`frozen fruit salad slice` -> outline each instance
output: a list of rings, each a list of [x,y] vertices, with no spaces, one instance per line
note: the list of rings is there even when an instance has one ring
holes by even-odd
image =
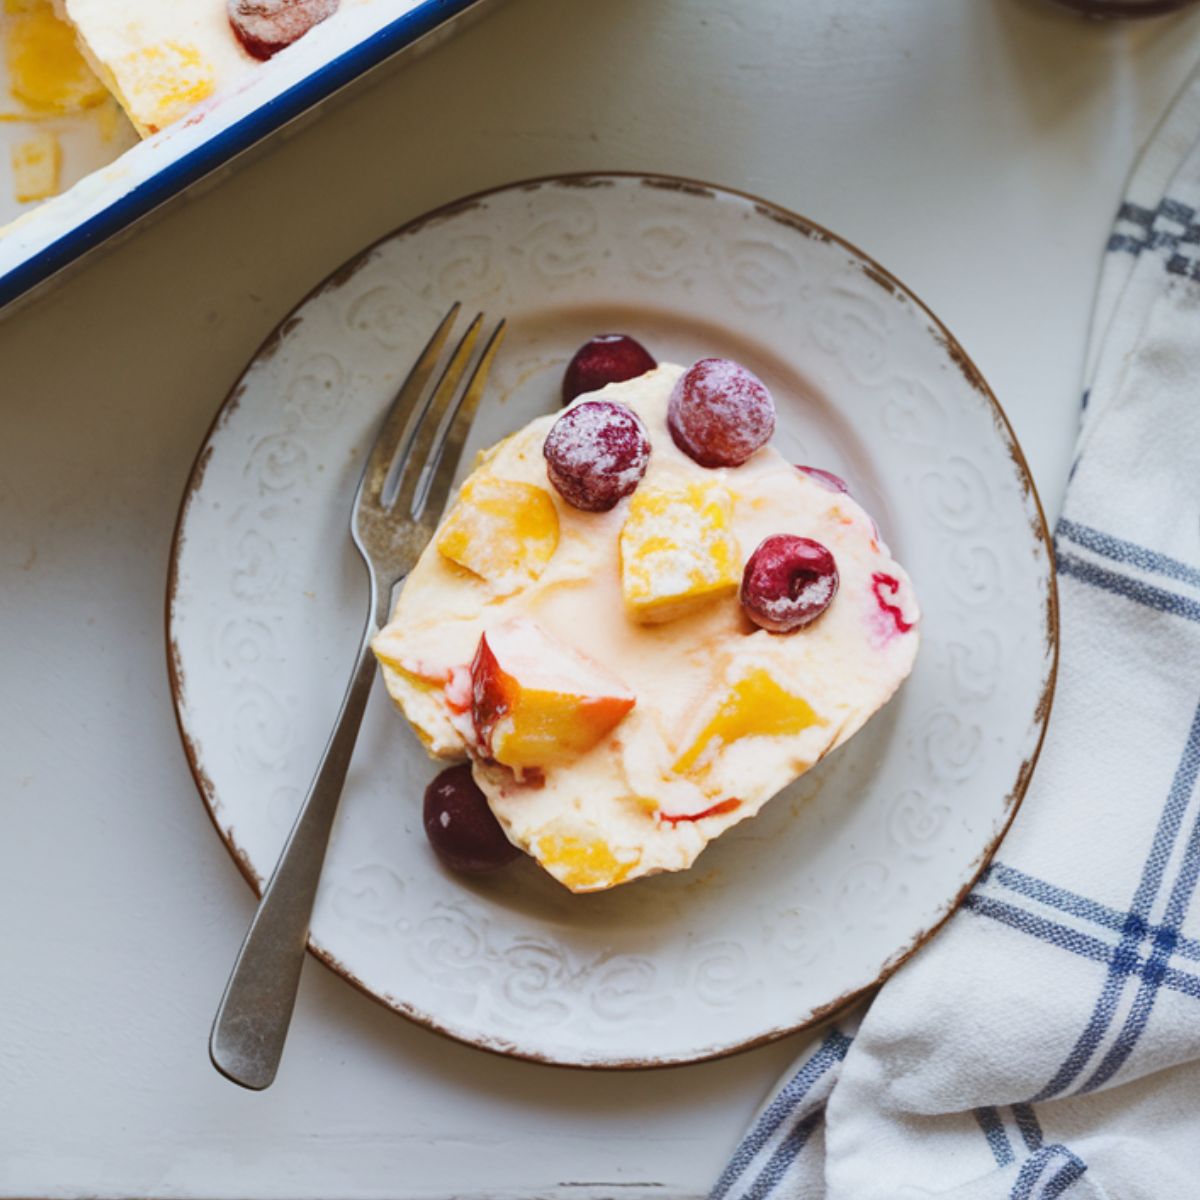
[[[561,455],[551,432],[564,414],[548,411],[483,455],[464,492],[468,506],[498,480],[526,485],[552,505],[559,524],[557,547],[543,564],[512,531],[522,523],[511,494],[493,507],[494,536],[476,511],[466,517],[475,558],[454,544],[453,530],[467,508],[453,512],[409,576],[389,625],[374,641],[390,693],[438,756],[471,759],[471,772],[508,839],[572,892],[596,891],[691,865],[707,843],[760,811],[764,803],[854,733],[885,702],[911,668],[920,637],[912,586],[858,503],[826,478],[796,469],[762,439],[770,428],[770,407],[760,404],[754,428],[729,429],[719,420],[721,396],[690,394],[673,432],[670,401],[687,370],[664,364],[569,406],[566,411],[630,412],[650,445],[643,476],[641,456],[576,454]],[[507,593],[446,554],[447,550],[495,577],[522,560],[517,589]],[[609,470],[596,470],[603,457],[623,486],[603,495]]]

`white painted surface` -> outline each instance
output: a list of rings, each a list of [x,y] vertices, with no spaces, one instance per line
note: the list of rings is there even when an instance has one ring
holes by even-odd
[[[0,327],[0,794],[5,828],[0,845],[0,1195],[379,1197],[488,1193],[588,1196],[704,1192],[758,1100],[794,1050],[787,1043],[726,1062],[656,1074],[588,1075],[508,1062],[438,1040],[374,1005],[313,964],[307,969],[288,1056],[275,1088],[260,1096],[240,1093],[214,1075],[204,1056],[208,1023],[252,903],[193,792],[174,731],[162,655],[162,582],[175,507],[191,457],[223,392],[277,316],[317,279],[362,244],[432,204],[510,178],[570,169],[616,167],[692,174],[758,192],[832,226],[894,269],[954,329],[1005,403],[1053,513],[1069,461],[1083,336],[1103,236],[1132,156],[1200,51],[1200,13],[1125,28],[1089,26],[1033,0],[862,0],[852,14],[841,0],[512,0],[473,30],[279,145],[277,151],[180,209]]]

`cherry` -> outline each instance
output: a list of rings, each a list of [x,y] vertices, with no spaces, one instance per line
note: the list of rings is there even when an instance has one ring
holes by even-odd
[[[559,416],[546,438],[543,446],[549,479],[561,496],[573,507],[592,512],[607,511],[636,489],[646,471],[650,454],[649,438],[643,423],[631,409],[615,402],[597,400],[578,403]]]
[[[804,465],[796,464],[796,469],[813,479],[817,483],[829,491],[838,493],[849,494],[849,487],[841,477],[824,469]]]
[[[227,0],[228,19],[238,40],[250,55],[259,60],[266,60],[304,35],[310,28],[331,16],[338,9],[340,0]]]
[[[473,779],[470,764],[460,764],[443,770],[428,786],[425,792],[423,818],[426,835],[434,851],[445,865],[458,872],[479,873],[499,868],[519,857],[521,851],[508,840],[488,805],[485,796]]]
[[[771,439],[775,424],[775,407],[769,392],[759,379],[746,368],[730,360],[711,358],[698,361],[678,380],[669,402],[668,426],[676,445],[697,463],[706,467],[739,466]]]
[[[834,557],[824,545],[812,539],[786,534],[767,537],[750,557],[745,566],[740,594],[741,603],[748,617],[760,627],[774,633],[788,633],[810,624],[828,608],[838,590],[839,576]]]
[[[640,343],[628,335],[612,333],[596,336],[584,344],[575,354],[566,368],[562,385],[562,398],[565,405],[579,395],[597,390],[611,383],[621,382],[641,375],[657,366],[656,361]]]

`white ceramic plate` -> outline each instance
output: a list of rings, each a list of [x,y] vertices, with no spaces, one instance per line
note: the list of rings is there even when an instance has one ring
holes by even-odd
[[[1056,657],[1055,583],[1044,518],[1011,430],[975,367],[936,319],[880,266],[810,222],[749,197],[665,177],[587,176],[528,182],[467,199],[412,223],[348,264],[303,302],[257,354],[220,413],[200,453],[182,505],[169,585],[169,657],[182,735],[201,792],[220,834],[255,887],[269,875],[332,724],[366,612],[365,575],[347,536],[349,505],[377,419],[436,321],[455,299],[511,321],[468,455],[556,404],[562,370],[572,350],[596,331],[634,333],[663,361],[734,356],[762,375],[780,406],[776,444],[787,457],[844,474],[912,575],[925,613],[916,671],[894,700],[845,747],[707,850],[690,873],[650,878],[602,895],[573,896],[524,860],[499,877],[471,882],[440,869],[421,833],[421,792],[436,770],[379,686],[370,702],[312,919],[312,949],[336,971],[395,1010],[460,1040],[521,1057],[586,1066],[668,1065],[715,1057],[807,1026],[879,981],[939,925],[988,859],[1024,792],[1048,716]]]

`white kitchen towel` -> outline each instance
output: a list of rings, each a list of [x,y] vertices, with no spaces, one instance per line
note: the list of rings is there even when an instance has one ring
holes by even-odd
[[[714,1200],[900,1200],[918,1196],[958,1200],[1188,1200],[1200,1197],[1200,854],[1200,245],[1200,72],[1188,84],[1135,167],[1108,246],[1094,314],[1078,451],[1056,535],[1062,638],[1057,698],[1042,758],[1019,816],[992,865],[939,936],[887,983],[865,1012],[814,1039],[753,1123],[712,1194]]]

